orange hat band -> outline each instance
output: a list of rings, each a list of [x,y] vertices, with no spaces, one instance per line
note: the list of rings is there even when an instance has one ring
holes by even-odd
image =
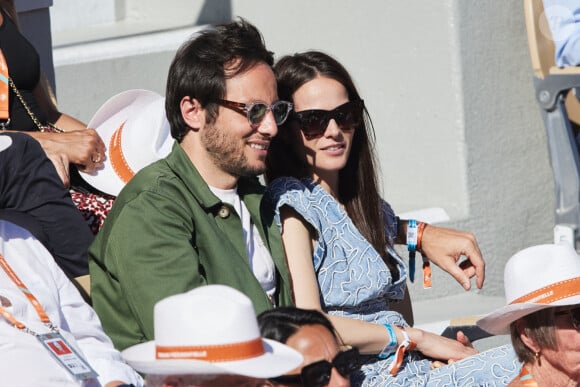
[[[570,280],[561,281],[539,289],[525,295],[511,302],[510,304],[527,303],[546,304],[550,304],[562,299],[578,295],[580,295],[580,277],[569,279]]]
[[[212,362],[219,362],[240,360],[257,357],[265,353],[261,338],[257,338],[253,340],[239,343],[218,345],[196,346],[156,346],[156,358],[160,360],[173,360],[177,359],[200,360]]]
[[[111,138],[109,146],[109,159],[114,170],[118,177],[126,184],[134,175],[133,171],[128,164],[124,156],[122,149],[121,138],[122,130],[126,121],[121,124],[121,125],[115,132]]]

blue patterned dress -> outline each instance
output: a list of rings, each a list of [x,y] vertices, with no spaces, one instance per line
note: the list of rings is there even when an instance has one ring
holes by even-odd
[[[403,299],[407,270],[403,262],[396,256],[400,277],[395,283],[391,273],[379,254],[357,229],[341,205],[323,188],[309,179],[283,178],[275,179],[267,188],[266,198],[276,210],[276,219],[280,227],[279,209],[287,204],[304,218],[316,231],[316,244],[313,256],[313,261],[320,289],[322,307],[330,314],[355,318],[373,323],[409,326],[400,313],[390,310],[389,302]],[[381,360],[376,356],[364,356],[365,364],[360,371],[350,377],[354,386],[505,386],[519,373],[520,365],[511,346],[505,345],[434,370],[430,370],[430,360],[423,359],[420,353],[415,351],[407,353],[402,366],[394,378],[387,369],[393,358]],[[396,233],[396,217],[388,203],[383,202],[383,216],[388,239],[394,240]]]

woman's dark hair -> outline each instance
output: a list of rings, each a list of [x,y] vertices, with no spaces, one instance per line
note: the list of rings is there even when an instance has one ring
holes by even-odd
[[[528,362],[533,363],[535,360],[535,352],[527,346],[520,337],[523,333],[530,338],[540,349],[550,349],[557,350],[557,345],[554,308],[546,308],[522,317],[518,320],[510,324],[510,332],[512,344],[515,352],[521,362]]]
[[[352,147],[347,164],[339,173],[339,200],[344,205],[349,216],[359,231],[371,244],[380,255],[389,268],[395,280],[399,278],[399,272],[395,260],[386,252],[385,245],[390,242],[386,236],[382,207],[382,203],[378,188],[377,175],[377,163],[373,145],[375,138],[372,122],[365,106],[364,111],[364,119],[360,125],[355,128]],[[350,101],[361,99],[352,79],[344,67],[335,59],[324,53],[316,51],[311,51],[282,57],[274,67],[278,85],[278,99],[293,102],[293,95],[301,86],[318,77],[326,77],[337,81],[345,87]],[[267,156],[265,177],[268,182],[278,177],[287,176],[301,178],[310,176],[310,167],[296,150],[297,123],[290,119],[272,140]]]
[[[259,326],[262,337],[274,340],[282,343],[286,343],[288,339],[298,331],[301,327],[311,325],[320,325],[326,328],[333,336],[337,341],[339,345],[342,345],[342,341],[332,324],[324,314],[316,310],[310,310],[291,307],[279,307],[261,313],[258,317]]]
[[[225,97],[226,93],[226,80],[244,72],[261,62],[273,66],[273,53],[266,49],[262,36],[255,26],[241,18],[236,21],[228,24],[218,25],[211,29],[205,30],[194,36],[179,48],[169,70],[166,91],[166,98],[165,105],[167,117],[170,124],[172,137],[180,142],[189,129],[181,114],[180,103],[184,97],[195,98],[208,112],[208,123],[215,121],[218,109],[217,101]]]

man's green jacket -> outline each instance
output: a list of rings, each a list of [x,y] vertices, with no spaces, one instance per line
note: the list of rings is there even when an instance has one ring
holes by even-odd
[[[224,284],[240,290],[251,299],[257,314],[272,307],[272,303],[253,274],[248,260],[241,221],[233,208],[219,200],[210,190],[181,147],[177,143],[167,157],[141,170],[122,190],[89,251],[92,301],[106,332],[119,350],[138,343],[154,339],[153,309],[156,302],[166,297],[208,284]],[[256,178],[241,178],[238,183],[238,193],[246,205],[263,240],[270,251],[277,270],[277,290],[274,302],[278,305],[292,305],[290,278],[279,231],[273,217],[273,211],[262,204],[263,187]]]

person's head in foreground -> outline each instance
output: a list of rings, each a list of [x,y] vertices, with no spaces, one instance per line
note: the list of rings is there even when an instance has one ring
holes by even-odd
[[[259,315],[258,319],[262,336],[285,344],[299,351],[304,357],[302,364],[280,377],[269,379],[274,386],[300,386],[317,387],[330,386],[334,387],[343,386],[350,386],[349,375],[360,367],[358,351],[354,349],[341,350],[341,341],[331,323],[321,312],[290,307],[282,307],[264,312]]]
[[[262,339],[251,300],[238,290],[222,285],[210,285],[197,288],[185,293],[168,297],[158,302],[154,308],[154,340],[127,348],[122,354],[126,361],[138,371],[147,375],[146,383],[147,387],[224,386],[263,386],[267,378],[282,375],[302,363],[302,355],[287,346],[272,340]]]
[[[517,253],[507,262],[504,273],[504,283],[507,305],[491,313],[478,321],[478,325],[492,334],[510,334],[514,349],[520,361],[524,363],[520,376],[514,380],[514,385],[535,380],[538,386],[552,386],[577,385],[580,380],[580,257],[573,248],[563,244],[557,245],[540,245],[527,248]]]
[[[173,137],[185,147],[195,145],[198,159],[208,158],[213,166],[233,176],[257,176],[265,170],[265,159],[271,138],[277,134],[278,128],[286,119],[292,108],[290,103],[278,100],[276,81],[272,68],[274,55],[266,49],[261,34],[254,26],[242,19],[238,21],[204,30],[183,45],[177,53],[169,70],[166,92],[166,111]]]

